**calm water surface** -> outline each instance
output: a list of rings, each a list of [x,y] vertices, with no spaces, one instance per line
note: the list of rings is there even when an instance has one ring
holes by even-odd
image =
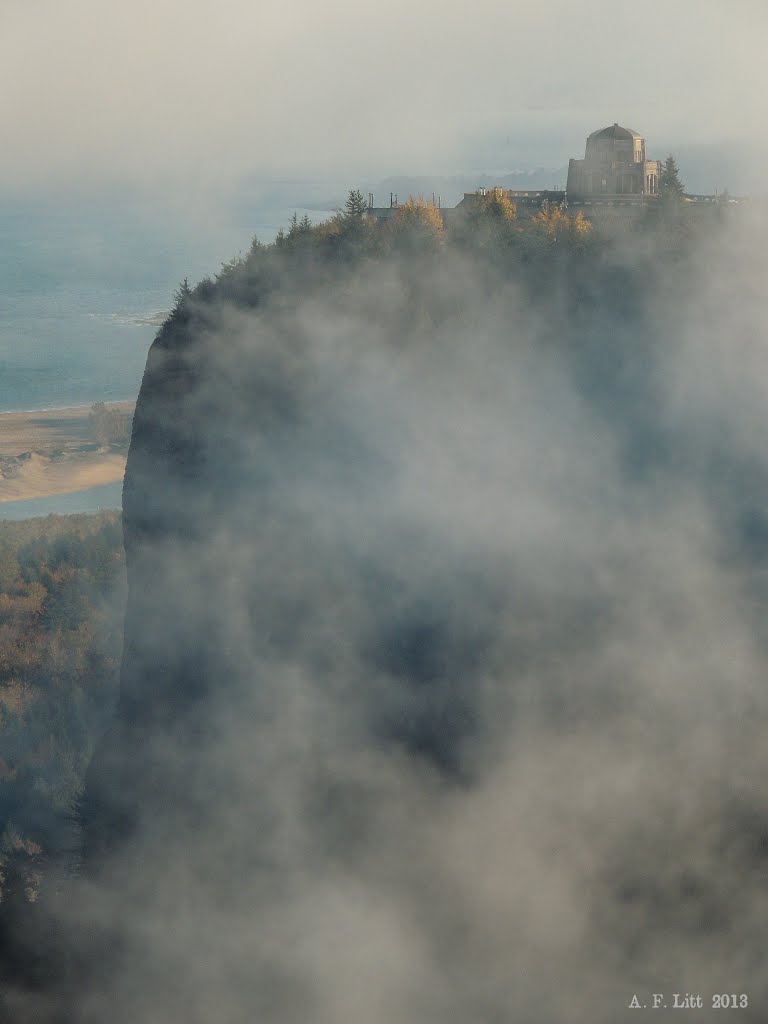
[[[332,214],[330,196],[346,194],[337,183],[275,182],[244,187],[227,201],[195,208],[192,214],[157,202],[120,196],[0,197],[0,411],[54,408],[137,397],[147,353],[158,326],[144,322],[169,310],[175,289],[186,276],[192,284],[207,274],[215,274],[223,262],[248,249],[254,234],[267,243],[296,211],[300,218],[306,211],[314,222]],[[84,511],[120,506],[120,484],[72,495],[0,505],[0,518],[19,518],[51,512]],[[319,209],[325,196],[329,209]]]

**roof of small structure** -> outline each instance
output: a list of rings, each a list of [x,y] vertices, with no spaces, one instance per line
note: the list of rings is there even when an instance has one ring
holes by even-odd
[[[617,122],[612,125],[598,130],[589,135],[589,139],[606,138],[606,139],[623,140],[642,139],[641,135],[633,130],[622,127]]]

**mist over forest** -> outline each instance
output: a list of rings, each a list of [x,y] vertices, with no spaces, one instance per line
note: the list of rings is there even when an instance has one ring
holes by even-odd
[[[4,973],[0,1006],[11,1021],[379,1024],[633,1020],[629,1001],[656,992],[747,993],[739,1020],[762,1021],[768,992],[763,963],[768,837],[765,772],[768,497],[764,211],[758,203],[694,215],[673,197],[633,226],[607,232],[555,206],[525,220],[503,195],[490,192],[466,218],[447,223],[431,203],[411,199],[384,224],[367,217],[362,195],[352,191],[342,212],[319,226],[300,219],[195,285],[184,281],[150,351],[134,420],[123,496],[128,592],[119,697],[100,734],[67,828],[38,857],[33,822],[5,858],[24,897],[0,903],[0,936],[17,958]],[[113,562],[103,607],[115,607],[119,565]]]

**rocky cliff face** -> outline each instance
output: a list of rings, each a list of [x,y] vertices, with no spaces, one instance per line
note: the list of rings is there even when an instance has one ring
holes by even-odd
[[[408,509],[396,451],[410,429],[427,429],[401,420],[415,415],[421,401],[404,355],[397,316],[376,345],[360,337],[370,299],[345,298],[348,309],[336,309],[338,300],[316,289],[289,306],[281,289],[269,297],[265,313],[245,315],[235,308],[198,308],[165,331],[152,348],[137,407],[124,491],[124,521],[130,587],[120,701],[115,725],[94,759],[83,806],[85,862],[97,866],[134,833],[143,815],[176,815],[191,799],[201,813],[191,781],[201,769],[198,762],[221,738],[219,719],[240,716],[245,741],[258,747],[294,700],[317,699],[323,719],[318,731],[308,720],[302,743],[334,748],[337,729],[355,734],[356,742],[424,757],[437,771],[460,775],[468,769],[460,749],[477,725],[472,686],[494,644],[498,579],[488,552],[470,560],[435,531],[425,508]],[[426,393],[424,414],[433,416],[443,396]]]
[[[517,283],[447,254],[428,266],[386,262],[276,272],[229,297],[223,287],[187,300],[153,344],[137,408],[123,499],[130,588],[120,702],[115,723],[94,757],[84,801],[84,922],[109,941],[83,1019],[175,1020],[294,1022],[525,1020],[615,1021],[631,997],[627,979],[698,979],[719,962],[723,992],[760,979],[758,947],[748,939],[759,925],[762,804],[750,780],[766,767],[758,735],[765,699],[753,683],[765,664],[755,609],[765,596],[744,556],[765,557],[744,525],[768,478],[754,471],[735,505],[730,480],[746,443],[736,425],[722,444],[713,426],[728,412],[707,393],[686,404],[668,382],[680,379],[681,350],[660,341],[688,338],[704,286],[684,279],[676,295],[641,268],[609,265],[602,280],[625,282],[619,300],[561,291],[533,301]]]

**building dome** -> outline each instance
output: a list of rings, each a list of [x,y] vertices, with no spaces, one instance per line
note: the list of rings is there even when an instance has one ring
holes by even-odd
[[[645,161],[645,143],[643,137],[637,132],[614,123],[613,125],[597,130],[589,135],[586,142],[585,159],[591,163],[596,164],[625,163],[639,163]]]
[[[613,140],[621,140],[630,141],[643,138],[639,133],[621,126],[617,123],[612,124],[614,125],[595,131],[589,135],[588,140],[596,140],[600,139]]]

